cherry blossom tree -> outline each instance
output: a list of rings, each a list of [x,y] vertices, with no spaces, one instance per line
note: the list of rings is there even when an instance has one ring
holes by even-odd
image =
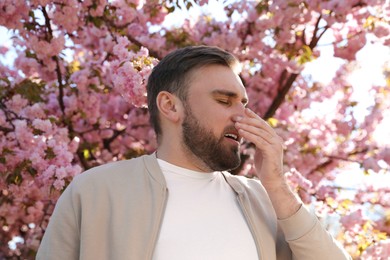
[[[388,63],[383,69],[387,84],[373,86],[367,95],[372,104],[363,119],[358,119],[354,111],[360,100],[353,100],[354,87],[348,82],[348,75],[353,72],[356,53],[367,44],[367,35],[372,35],[375,42],[390,46],[390,4],[382,0],[232,1],[225,3],[225,20],[219,20],[211,14],[205,13],[198,17],[185,19],[180,26],[165,27],[164,21],[179,9],[190,9],[207,6],[207,1],[202,1],[78,0],[2,0],[0,4],[0,24],[13,34],[12,46],[0,46],[0,55],[15,53],[16,58],[8,63],[1,59],[0,70],[0,258],[34,257],[58,197],[74,176],[89,168],[108,162],[127,159],[153,152],[156,146],[154,135],[148,120],[145,85],[151,69],[170,51],[188,45],[216,45],[236,55],[243,65],[242,79],[246,86],[250,101],[249,106],[267,120],[285,140],[286,148],[284,161],[287,179],[305,202],[314,206],[319,217],[336,216],[340,225],[334,231],[336,236],[355,259],[383,259],[389,252],[390,220],[389,188],[367,183],[356,189],[351,198],[345,198],[343,194],[345,187],[335,185],[334,179],[350,165],[355,165],[367,175],[389,174],[390,148],[372,135],[390,109],[390,68]],[[325,33],[333,34],[334,56],[343,59],[344,63],[329,84],[315,82],[302,74],[302,70],[313,60],[322,56],[318,46]],[[242,151],[243,163],[235,173],[252,177],[253,146],[244,143]],[[383,213],[373,219],[368,212],[379,207]],[[317,113],[318,107],[328,107],[327,113]]]

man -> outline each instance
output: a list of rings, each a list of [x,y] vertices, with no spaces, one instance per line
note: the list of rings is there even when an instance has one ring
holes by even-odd
[[[129,160],[107,164],[90,170],[76,177],[59,199],[38,252],[37,259],[247,259],[271,260],[276,259],[351,259],[346,253],[321,226],[314,214],[310,213],[288,186],[282,171],[283,142],[266,122],[246,107],[248,99],[245,89],[239,77],[239,63],[232,55],[216,47],[197,46],[180,49],[166,56],[154,69],[148,80],[148,105],[152,124],[157,134],[158,147],[156,153]],[[226,170],[233,169],[240,165],[240,144],[242,137],[256,146],[255,164],[258,180],[230,175]]]

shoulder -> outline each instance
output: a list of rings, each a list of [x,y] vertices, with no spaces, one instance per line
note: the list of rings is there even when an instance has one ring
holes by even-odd
[[[153,191],[165,186],[161,180],[163,175],[158,167],[155,157],[151,155],[145,155],[132,159],[109,163],[92,168],[75,177],[60,196],[59,201],[59,205],[72,205],[78,213],[81,209],[81,204],[84,209],[90,209],[99,204],[99,208],[103,205],[116,205],[130,203],[131,200],[139,200],[139,198],[143,198]],[[116,207],[123,209],[123,206]]]
[[[99,191],[120,189],[131,188],[144,182],[150,177],[147,164],[145,158],[152,156],[150,155],[145,155],[136,158],[109,163],[89,169],[74,178],[69,186],[75,191],[83,191],[83,193],[88,191],[99,190]]]
[[[142,157],[133,158],[133,159],[111,162],[98,166],[89,169],[77,176],[73,179],[80,182],[84,180],[98,179],[103,178],[101,179],[106,179],[106,178],[110,179],[114,177],[120,176],[124,174],[128,174],[133,171],[138,169],[138,170],[143,168],[143,162]]]

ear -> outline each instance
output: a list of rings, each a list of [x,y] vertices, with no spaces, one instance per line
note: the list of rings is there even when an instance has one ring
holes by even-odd
[[[168,120],[172,122],[177,122],[181,119],[182,106],[181,102],[177,96],[173,95],[173,94],[166,91],[161,91],[157,96],[156,100],[158,109],[159,109],[160,115],[162,118],[166,118]]]

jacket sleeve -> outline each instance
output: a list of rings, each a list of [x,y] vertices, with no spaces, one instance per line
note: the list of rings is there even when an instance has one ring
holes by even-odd
[[[62,259],[73,260],[79,259],[79,245],[80,247],[78,216],[77,212],[79,204],[77,197],[73,195],[74,183],[71,183],[65,190],[57,202],[53,213],[49,221],[49,223],[44,235],[37,253],[36,260],[51,260]]]
[[[321,224],[313,212],[312,214],[303,204],[298,212],[286,219],[278,220],[279,225],[292,252],[292,260],[307,260],[311,259],[322,260],[326,260],[330,259],[335,260],[352,260],[352,259],[336,240],[331,236]]]

